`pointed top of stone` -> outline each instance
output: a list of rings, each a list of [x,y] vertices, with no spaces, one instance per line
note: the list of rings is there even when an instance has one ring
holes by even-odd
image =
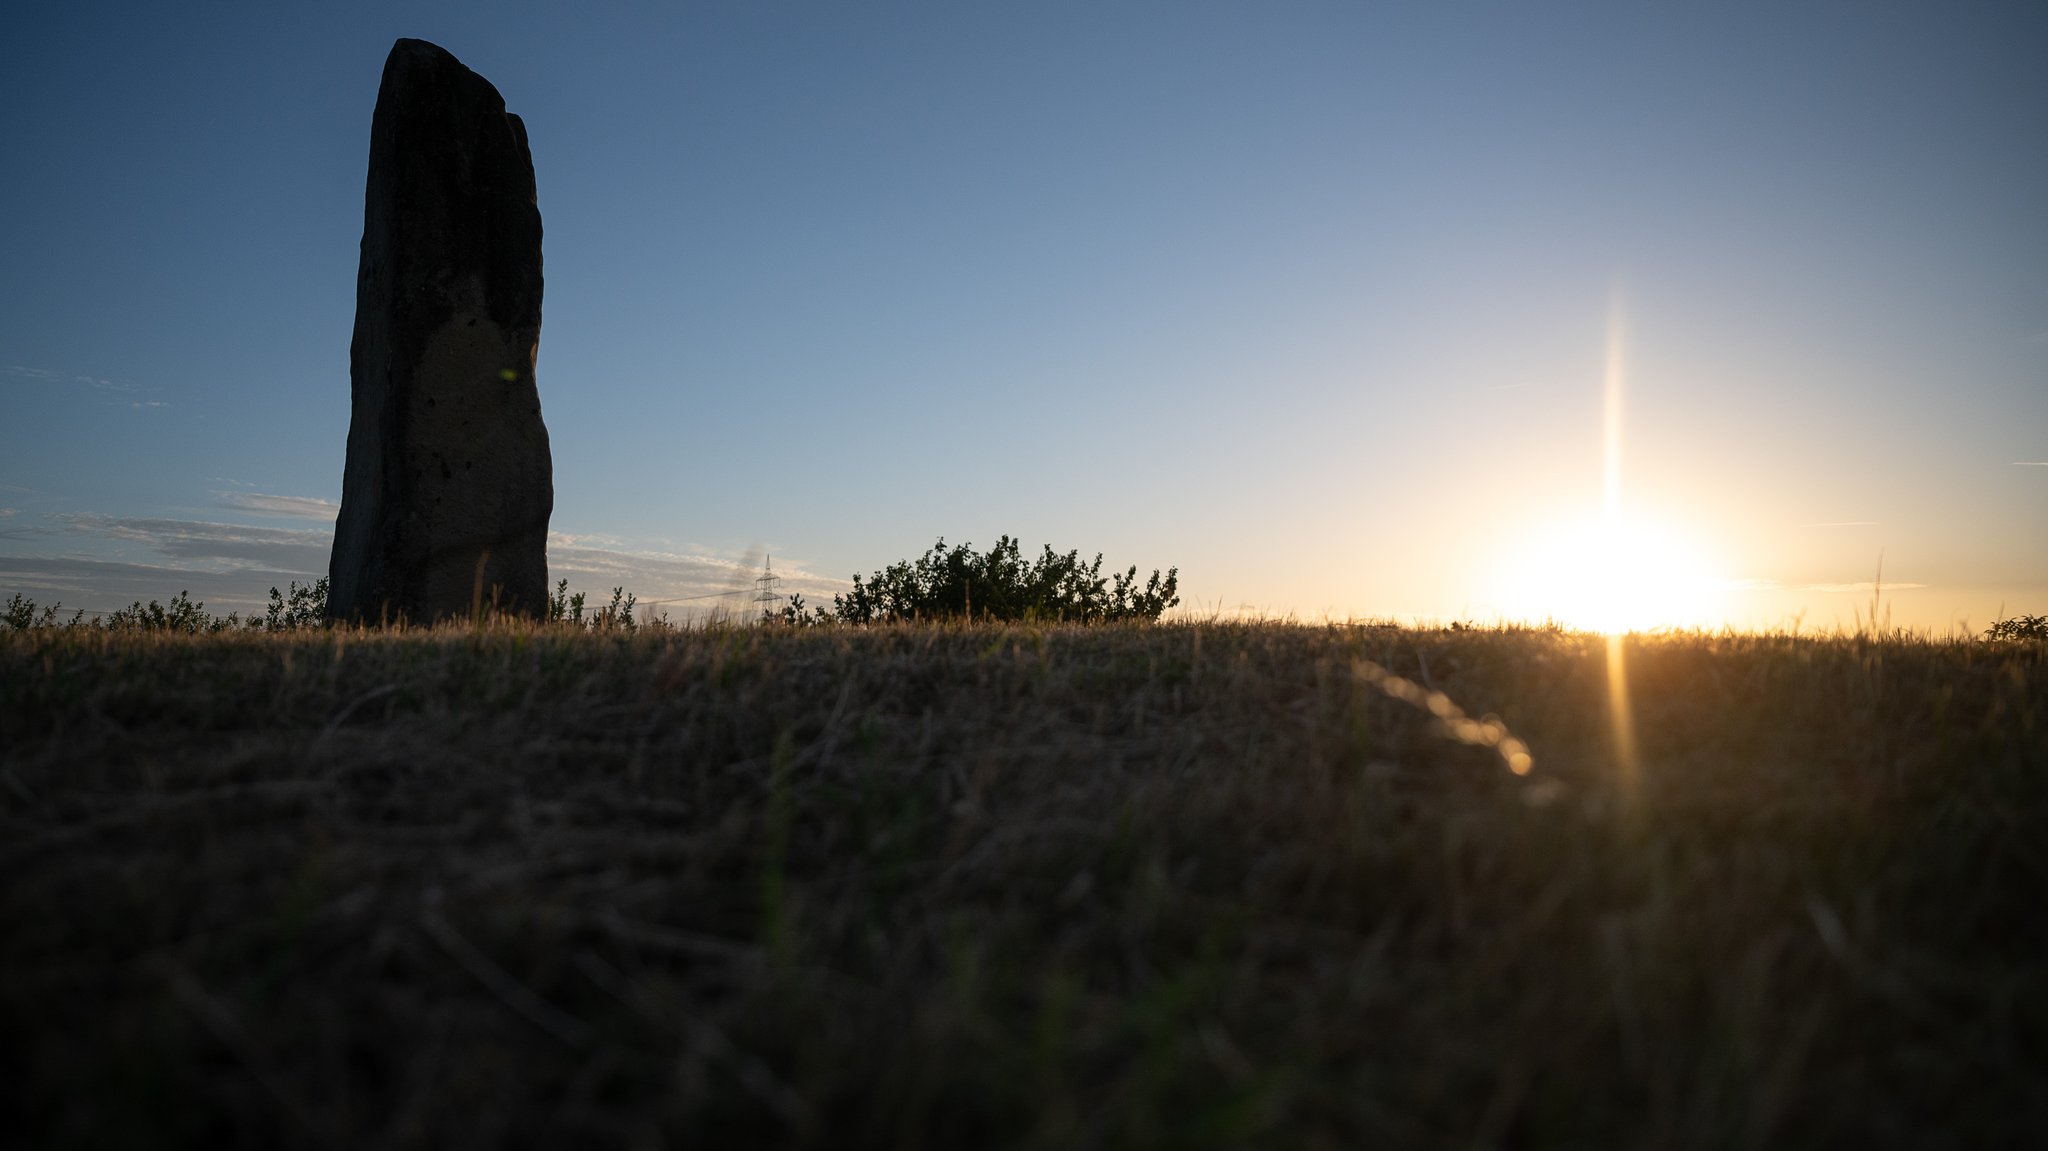
[[[401,86],[414,87],[433,84],[438,77],[444,82],[472,82],[488,92],[497,103],[499,111],[503,112],[503,99],[491,82],[468,68],[449,51],[429,41],[412,38],[398,38],[387,56],[380,93],[380,104],[385,91],[393,87],[394,77]]]

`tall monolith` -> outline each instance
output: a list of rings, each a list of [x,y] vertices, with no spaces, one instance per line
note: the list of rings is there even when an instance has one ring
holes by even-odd
[[[431,622],[484,608],[535,615],[547,601],[546,536],[553,500],[551,453],[539,406],[535,369],[542,305],[542,227],[526,131],[492,84],[431,42],[400,38],[386,60],[373,119],[351,359],[352,409],[342,498],[330,568],[329,615],[342,620]]]

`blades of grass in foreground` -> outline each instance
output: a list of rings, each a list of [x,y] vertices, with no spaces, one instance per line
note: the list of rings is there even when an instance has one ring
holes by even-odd
[[[2023,1145],[2048,1119],[2040,829],[2048,824],[2048,646],[2023,638],[1987,644],[1898,637],[1668,636],[1624,640],[1638,757],[1627,802],[1610,732],[1607,641],[1563,632],[1208,624],[1093,628],[980,626],[586,631],[529,627],[191,636],[35,631],[0,637],[0,923],[0,1104],[37,1143],[434,1145],[648,1141],[788,1146],[1546,1146]],[[146,975],[164,956],[185,981]]]

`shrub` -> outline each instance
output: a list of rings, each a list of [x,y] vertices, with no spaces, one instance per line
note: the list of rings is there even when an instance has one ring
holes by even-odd
[[[795,627],[806,627],[828,624],[836,621],[837,617],[820,605],[807,607],[801,592],[788,597],[787,601],[778,612],[764,607],[760,622],[767,624],[778,624]]]
[[[621,629],[630,633],[638,627],[633,615],[638,595],[625,592],[623,587],[615,587],[610,605],[593,611],[586,620],[586,596],[580,592],[571,595],[568,591],[568,580],[562,579],[549,597],[547,620],[553,623],[572,625],[593,630]]]
[[[110,629],[129,629],[149,631],[171,631],[192,634],[230,630],[242,624],[234,612],[224,617],[209,616],[204,610],[204,605],[190,600],[188,591],[182,590],[168,605],[162,605],[153,599],[146,605],[137,600],[127,608],[117,610],[101,621],[101,626]]]
[[[273,586],[269,592],[270,601],[263,627],[271,631],[294,630],[324,626],[327,621],[329,579],[323,576],[311,585],[303,588],[294,581],[290,582],[288,594],[282,594]]]
[[[24,631],[36,628],[56,626],[55,616],[62,603],[38,610],[35,602],[16,592],[7,602],[4,613],[0,613],[0,623],[11,629]],[[71,622],[76,623],[84,616],[81,611]]]
[[[634,612],[637,596],[632,593],[626,593],[622,587],[615,587],[610,605],[593,613],[589,626],[594,630],[621,629],[629,633],[637,629]]]
[[[1167,609],[1178,604],[1176,567],[1162,576],[1155,570],[1141,588],[1135,567],[1103,577],[1101,553],[1085,564],[1076,550],[1060,555],[1047,545],[1035,563],[1023,561],[1020,543],[1005,534],[985,555],[964,544],[948,548],[942,537],[922,558],[891,565],[867,579],[856,573],[850,594],[834,597],[835,614],[844,623],[868,623],[890,619],[980,618],[1010,621],[1041,619],[1091,623],[1127,620],[1155,620]]]
[[[1991,640],[2048,640],[2048,616],[2038,615],[2028,615],[1998,621],[1985,631],[1985,638]]]
[[[585,593],[579,592],[571,596],[568,592],[568,581],[563,579],[558,582],[556,589],[549,597],[548,621],[558,623],[568,622],[582,625],[585,602]]]

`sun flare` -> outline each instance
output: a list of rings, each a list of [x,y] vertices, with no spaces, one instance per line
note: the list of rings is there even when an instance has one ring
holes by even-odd
[[[1716,574],[1706,553],[1686,537],[1659,524],[1617,518],[1596,520],[1548,532],[1520,551],[1520,560],[1511,566],[1503,593],[1508,617],[1528,622],[1555,622],[1570,627],[1610,634],[1720,624],[1726,583]]]
[[[1623,450],[1627,380],[1626,318],[1619,281],[1610,299],[1605,354],[1602,460],[1603,469],[1602,514],[1597,518],[1546,530],[1515,551],[1500,596],[1506,618],[1533,623],[1551,622],[1613,636],[1632,632],[1715,625],[1723,622],[1725,580],[1715,573],[1704,551],[1682,534],[1653,519],[1635,519],[1626,512],[1623,494]],[[1623,683],[1618,662],[1613,670],[1618,691]],[[1616,695],[1617,717],[1625,711],[1625,699]]]

